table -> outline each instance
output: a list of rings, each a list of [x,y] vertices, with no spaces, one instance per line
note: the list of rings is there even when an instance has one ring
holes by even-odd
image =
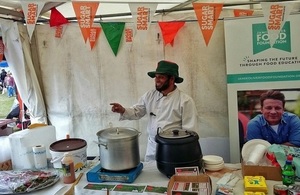
[[[159,187],[167,187],[169,179],[164,175],[157,170],[156,166],[156,162],[143,162],[144,167],[140,175],[136,179],[133,183],[128,184],[129,185],[151,185]],[[212,194],[214,194],[216,190],[216,184],[219,179],[227,172],[231,172],[235,174],[241,178],[237,183],[234,189],[234,195],[242,195],[244,192],[244,183],[242,177],[241,171],[241,167],[240,162],[236,164],[225,164],[225,168],[220,171],[216,172],[206,172],[207,175],[209,175],[212,181]],[[62,195],[70,188],[71,184],[64,184],[61,179],[60,181],[51,187],[30,194],[35,195],[45,194],[58,195]],[[75,195],[83,194],[86,195],[90,195],[94,194],[101,195],[107,195],[106,191],[83,189],[89,183],[86,178],[86,174],[84,174],[79,183],[75,187]],[[282,183],[281,181],[277,181],[267,180],[268,190],[269,194],[273,194],[273,185]],[[111,195],[132,194],[127,192],[113,192],[108,193]],[[90,166],[82,171],[86,173],[91,168],[92,167]],[[119,183],[108,182],[104,182],[107,184],[117,184]],[[77,176],[80,173],[76,173]],[[127,183],[123,183],[125,186]],[[142,193],[145,194],[150,194],[148,193]],[[141,194],[140,192],[136,194]],[[153,195],[156,193],[151,193]]]

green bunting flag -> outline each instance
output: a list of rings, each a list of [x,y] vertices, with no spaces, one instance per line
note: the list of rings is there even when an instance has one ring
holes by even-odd
[[[100,22],[101,26],[106,37],[115,55],[116,57],[120,43],[124,29],[125,25],[125,22]]]

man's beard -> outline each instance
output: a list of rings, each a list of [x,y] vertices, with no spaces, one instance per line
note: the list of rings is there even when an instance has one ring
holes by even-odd
[[[166,80],[164,84],[160,87],[159,88],[156,84],[156,90],[160,92],[161,92],[169,88],[170,84],[169,80],[170,79]]]

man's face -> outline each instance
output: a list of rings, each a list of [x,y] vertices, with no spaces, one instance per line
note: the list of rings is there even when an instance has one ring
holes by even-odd
[[[278,100],[270,99],[265,99],[263,103],[263,108],[262,106],[261,111],[263,115],[266,120],[270,125],[274,125],[279,124],[279,123],[284,112],[284,109],[282,101]]]
[[[156,74],[155,77],[155,84],[156,90],[160,91],[160,92],[165,90],[169,88],[170,84],[170,78],[166,75],[160,74]]]

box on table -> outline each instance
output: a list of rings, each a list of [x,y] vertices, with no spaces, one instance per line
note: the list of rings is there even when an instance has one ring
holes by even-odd
[[[30,169],[35,168],[34,165],[34,159],[33,154],[32,147],[39,145],[44,145],[46,148],[46,155],[48,159],[52,158],[49,147],[52,143],[56,141],[56,131],[55,127],[51,125],[47,125],[47,126],[38,127],[31,129],[26,129],[19,131],[13,133],[8,136],[11,149],[11,156],[12,166],[14,170],[21,169]]]
[[[10,159],[9,160],[2,162],[0,162],[0,171],[3,171],[12,170],[12,163]]]
[[[241,164],[242,166],[242,175],[245,176],[262,176],[266,179],[269,180],[282,181],[282,173],[281,167],[270,166],[254,165],[246,165],[244,161],[243,160]]]
[[[211,180],[209,176],[204,174],[201,174],[197,175],[173,175],[170,179],[168,184],[167,193],[168,195],[172,195],[174,185],[176,182],[179,183],[198,183],[205,184],[205,187],[201,188],[200,188],[203,192],[205,191],[208,193],[202,193],[205,194],[210,195],[212,191],[212,187]],[[196,194],[198,195],[198,191],[192,191],[188,192],[184,192],[187,194]]]

